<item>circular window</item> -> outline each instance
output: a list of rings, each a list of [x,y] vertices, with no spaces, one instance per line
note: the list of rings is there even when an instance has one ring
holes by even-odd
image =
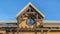
[[[27,25],[31,26],[32,25],[34,24],[34,19],[30,17],[30,19],[29,17],[26,21]]]

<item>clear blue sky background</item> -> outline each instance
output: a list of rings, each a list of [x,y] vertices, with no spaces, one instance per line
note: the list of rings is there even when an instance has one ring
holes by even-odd
[[[3,20],[16,20],[16,17],[15,17],[18,12],[28,3],[31,2],[45,15],[45,20],[60,20],[60,0],[0,0],[0,21]]]

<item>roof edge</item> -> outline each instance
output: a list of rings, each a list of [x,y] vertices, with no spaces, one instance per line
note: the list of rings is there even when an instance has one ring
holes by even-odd
[[[21,11],[20,10],[18,14],[17,12],[16,19],[24,10],[25,9],[30,5],[34,7],[33,8],[39,12],[44,18],[45,16],[46,15],[42,14],[42,12],[37,9],[30,1]]]
[[[8,20],[6,21],[0,21],[0,23],[17,23],[17,20]]]
[[[43,20],[43,23],[60,23],[60,20],[56,21],[58,20]]]

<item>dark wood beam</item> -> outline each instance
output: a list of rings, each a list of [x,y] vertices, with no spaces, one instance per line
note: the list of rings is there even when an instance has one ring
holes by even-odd
[[[38,23],[35,23],[34,30],[35,34],[37,34],[36,28],[37,24]]]
[[[19,30],[21,29],[19,29],[20,17],[18,17],[17,20],[17,34],[19,34]]]

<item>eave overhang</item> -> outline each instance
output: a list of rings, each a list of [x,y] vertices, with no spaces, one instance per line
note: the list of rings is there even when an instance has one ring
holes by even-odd
[[[43,26],[46,27],[60,27],[60,21],[52,20],[43,20]]]

